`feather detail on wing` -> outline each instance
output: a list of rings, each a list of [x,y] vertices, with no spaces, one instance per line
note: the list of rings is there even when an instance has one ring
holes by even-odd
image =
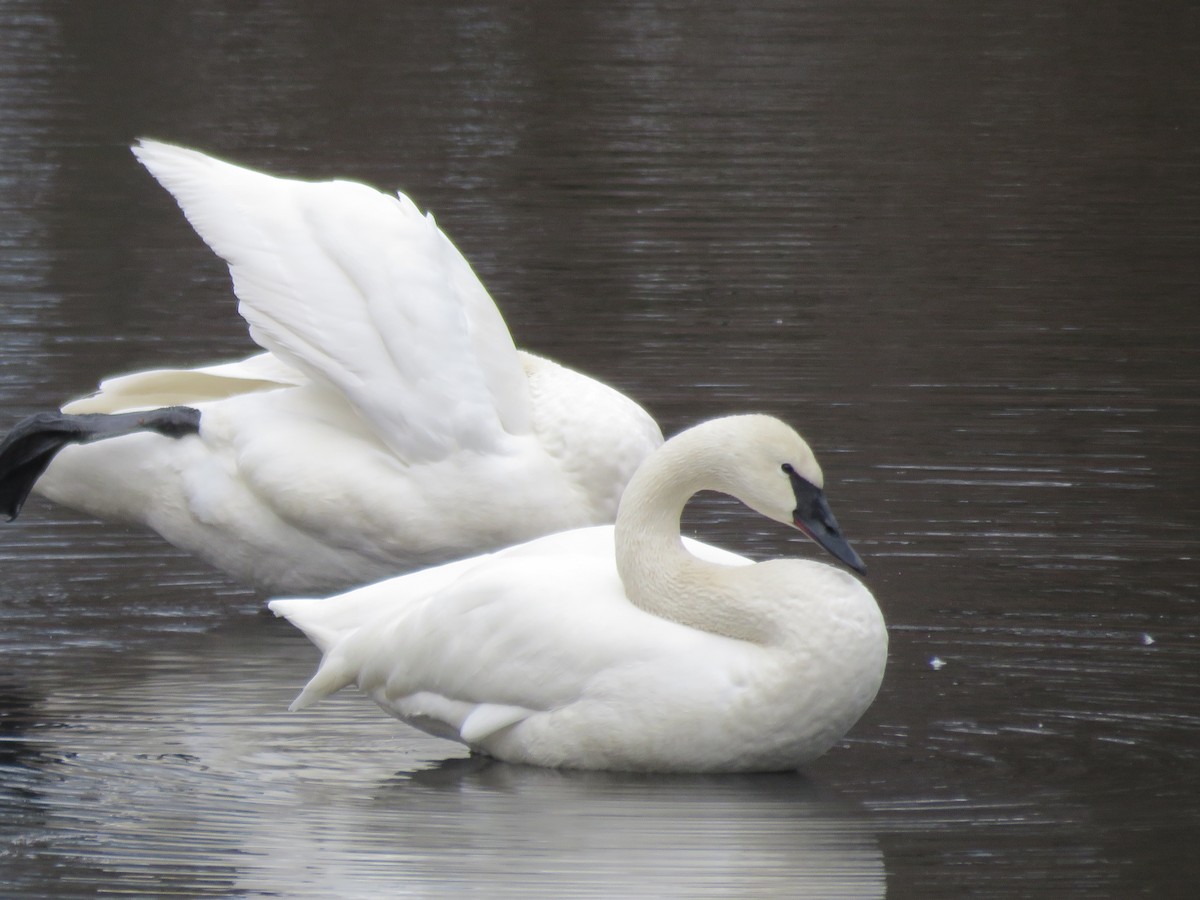
[[[292,705],[300,709],[351,683],[421,727],[440,733],[454,732],[473,745],[526,718],[576,701],[594,675],[607,671],[614,661],[636,657],[640,646],[654,647],[656,634],[675,635],[671,640],[688,640],[688,633],[627,603],[613,563],[612,525],[553,534],[492,554],[463,560],[375,584],[326,600],[275,600],[269,607],[301,629],[324,653],[319,670]],[[686,539],[686,546],[711,562],[744,566],[750,561],[736,554]],[[577,587],[570,597],[562,596],[560,586],[573,578]],[[446,729],[431,729],[429,722],[442,722]]]
[[[256,342],[314,379],[339,390],[397,455],[412,462],[438,459],[459,448],[493,449],[505,434],[527,434],[530,416],[527,385],[503,318],[466,261],[429,216],[423,216],[406,196],[391,197],[359,183],[338,181],[316,183],[265,176],[182,148],[144,140],[134,151],[141,163],[170,191],[197,232],[229,265],[241,312]]]
[[[305,376],[266,352],[239,361],[192,369],[160,369],[143,371],[105,379],[95,394],[67,403],[62,410],[68,413],[114,413],[176,405],[193,405],[248,393],[300,385],[306,382]]]

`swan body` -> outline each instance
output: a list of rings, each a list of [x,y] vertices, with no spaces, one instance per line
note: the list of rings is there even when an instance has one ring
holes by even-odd
[[[200,235],[229,264],[240,311],[263,352],[244,360],[196,369],[141,372],[104,381],[96,395],[65,405],[64,415],[125,413],[172,405],[199,411],[199,433],[170,437],[150,431],[76,436],[47,450],[43,434],[9,453],[25,487],[9,487],[6,512],[15,517],[30,487],[54,501],[105,519],[145,524],[177,545],[263,591],[294,593],[338,590],[560,530],[613,521],[623,487],[642,459],[663,441],[655,421],[635,403],[602,383],[514,347],[503,318],[468,264],[445,235],[403,195],[390,196],[351,182],[310,183],[259,174],[186,149],[144,140],[133,152],[173,196]],[[6,491],[0,458],[0,496]]]
[[[269,608],[298,626],[323,652],[321,666],[292,706],[301,708],[353,683],[388,712],[409,724],[509,762],[569,768],[693,772],[783,770],[803,765],[832,747],[869,707],[882,681],[888,639],[879,607],[860,581],[838,568],[808,560],[778,559],[754,563],[736,554],[679,536],[679,518],[687,498],[701,489],[727,491],[774,520],[796,525],[848,565],[863,569],[825,502],[820,469],[804,440],[780,420],[756,415],[713,420],[681,433],[644,461],[625,492],[615,526],[594,526],[539,538],[520,545],[373,584],[330,599],[275,599]]]

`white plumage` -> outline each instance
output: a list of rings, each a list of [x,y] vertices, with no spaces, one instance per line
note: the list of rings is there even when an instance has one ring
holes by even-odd
[[[813,561],[782,559],[754,563],[728,551],[679,537],[679,516],[687,499],[701,489],[728,492],[771,519],[797,525],[845,563],[862,569],[823,499],[821,472],[809,448],[791,428],[768,416],[742,416],[710,421],[674,437],[644,462],[626,490],[615,526],[596,526],[543,537],[505,550],[395,578],[328,599],[275,599],[270,608],[302,629],[324,653],[320,668],[293,705],[297,709],[353,683],[388,712],[417,727],[511,762],[579,768],[675,771],[744,771],[794,768],[827,751],[865,711],[877,692],[886,662],[887,636],[880,610],[868,590],[845,571]]]
[[[336,590],[559,530],[612,521],[622,489],[640,461],[662,441],[658,426],[638,405],[604,384],[515,348],[498,309],[455,246],[411,201],[348,182],[311,183],[260,174],[181,148],[144,140],[133,152],[175,198],[202,238],[229,264],[241,312],[264,353],[236,363],[195,369],[149,371],[106,380],[97,395],[64,406],[66,413],[112,413],[181,404],[201,411],[199,434],[176,439],[142,432],[64,448],[34,487],[48,498],[102,518],[140,522],[245,582],[276,593]]]

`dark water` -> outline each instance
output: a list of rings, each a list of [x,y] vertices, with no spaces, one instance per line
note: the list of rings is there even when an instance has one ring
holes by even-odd
[[[457,747],[402,729],[352,692],[298,715],[285,708],[316,662],[314,651],[249,593],[148,535],[94,523],[37,500],[0,537],[0,877],[6,894],[413,896],[1192,896],[1200,834],[1200,466],[1200,11],[1191,3],[864,3],[364,4],[11,0],[0,7],[0,426],[90,390],[103,374],[232,358],[251,349],[224,271],[126,149],[138,135],[185,143],[283,174],[352,177],[405,190],[436,214],[493,292],[519,343],[602,377],[641,400],[669,430],[735,409],[773,411],[801,426],[823,459],[837,514],[864,556],[891,630],[891,663],[878,701],[844,743],[801,775],[673,780],[547,772],[469,761]],[[757,556],[809,551],[731,504],[704,500],[689,517],[698,534]]]

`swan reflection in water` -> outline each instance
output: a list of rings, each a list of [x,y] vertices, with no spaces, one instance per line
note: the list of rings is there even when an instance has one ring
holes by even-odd
[[[881,897],[886,893],[883,855],[863,812],[796,774],[728,776],[649,776],[555,771],[500,763],[477,757],[444,758],[452,745],[395,724],[359,695],[331,697],[320,711],[287,713],[291,687],[308,668],[300,636],[276,621],[253,617],[218,635],[193,635],[154,653],[74,659],[93,675],[86,685],[64,674],[26,708],[20,737],[27,756],[10,764],[12,803],[27,813],[8,822],[11,871],[33,889],[60,888],[66,856],[74,885],[158,894],[167,886],[195,896],[279,892],[291,896],[377,896],[382,891],[485,890],[489,896],[601,896],[622,895]]]

